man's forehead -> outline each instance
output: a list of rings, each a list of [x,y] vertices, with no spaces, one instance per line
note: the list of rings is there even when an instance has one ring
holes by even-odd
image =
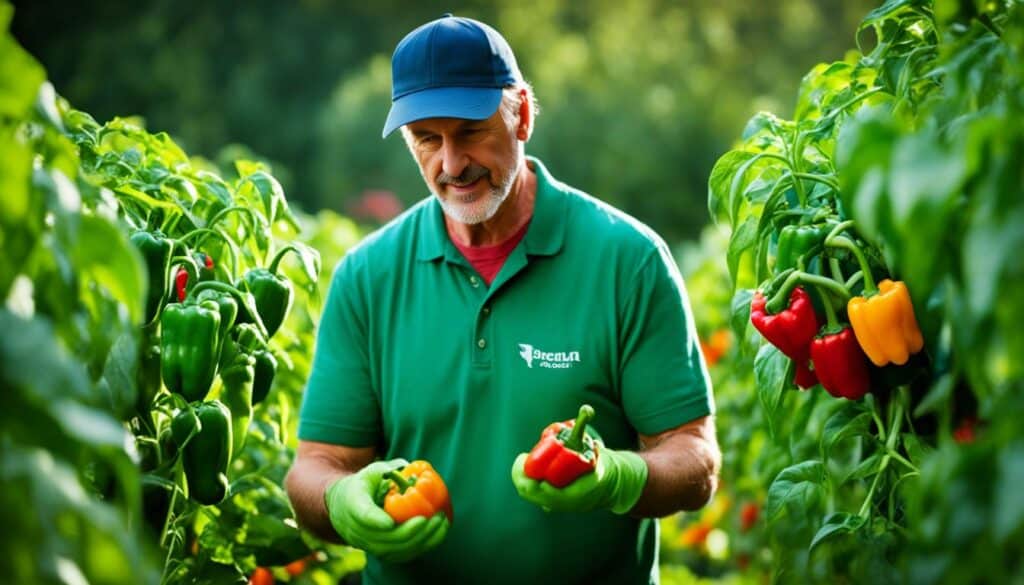
[[[425,132],[435,132],[458,129],[465,126],[476,125],[487,123],[489,119],[482,119],[448,118],[441,117],[437,118],[429,118],[409,123],[406,127],[414,134]]]

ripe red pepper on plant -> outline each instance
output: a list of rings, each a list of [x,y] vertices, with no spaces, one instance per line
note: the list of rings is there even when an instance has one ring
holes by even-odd
[[[585,434],[586,425],[594,417],[594,409],[587,403],[580,407],[578,417],[574,420],[554,423],[545,428],[539,441],[530,452],[525,462],[523,471],[526,476],[536,480],[544,480],[558,488],[566,487],[577,478],[595,469],[599,454],[592,438]]]
[[[775,314],[768,313],[768,300],[761,291],[755,292],[751,305],[751,321],[754,326],[769,342],[794,361],[796,367],[795,382],[799,387],[809,388],[818,382],[808,365],[809,353],[809,345],[819,329],[819,323],[809,296],[802,287],[793,287],[789,297],[789,304],[785,309]]]
[[[827,323],[820,335],[811,342],[810,354],[816,375],[823,388],[833,396],[857,401],[870,391],[869,373],[867,359],[858,342],[851,327],[838,321],[831,299],[824,290],[821,295],[827,316]]]

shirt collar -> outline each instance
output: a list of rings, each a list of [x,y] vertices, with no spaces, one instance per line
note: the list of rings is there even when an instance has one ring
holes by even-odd
[[[534,212],[523,241],[526,253],[530,255],[553,255],[559,252],[564,241],[566,200],[565,192],[569,188],[550,175],[540,160],[528,155],[527,160],[530,164],[537,178],[537,185]],[[445,257],[447,248],[455,249],[450,241],[444,222],[443,211],[435,196],[431,195],[420,227],[419,246],[417,258],[423,261],[429,261]]]

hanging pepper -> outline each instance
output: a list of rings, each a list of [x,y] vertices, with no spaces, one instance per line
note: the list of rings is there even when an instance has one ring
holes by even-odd
[[[417,460],[410,463],[400,470],[389,471],[383,476],[392,482],[384,498],[383,509],[399,524],[418,516],[431,517],[440,512],[444,512],[450,523],[453,519],[453,510],[446,485],[441,477],[427,461]]]
[[[822,386],[833,396],[857,401],[870,391],[868,367],[864,354],[856,341],[853,331],[850,327],[844,327],[837,333],[826,333],[812,341],[810,351],[815,373]]]
[[[294,294],[291,282],[286,278],[277,274],[277,270],[282,259],[286,253],[299,250],[293,246],[288,246],[278,252],[268,267],[254,269],[247,271],[242,280],[236,286],[241,289],[250,291],[255,299],[256,307],[267,333],[268,339],[274,335],[287,316],[293,301]]]
[[[172,240],[165,237],[163,233],[158,230],[150,231],[140,230],[131,234],[130,241],[141,253],[148,272],[148,285],[145,323],[153,322],[158,314],[168,287],[167,281],[174,244]]]
[[[222,384],[220,399],[230,411],[232,425],[232,451],[236,456],[240,454],[247,436],[249,424],[253,413],[253,401],[254,359],[244,354],[239,353],[234,361],[220,372]]]
[[[194,251],[192,255],[200,269],[198,279],[199,282],[203,282],[215,280],[215,266],[212,256],[201,251]]]
[[[557,488],[565,487],[579,477],[594,470],[599,456],[593,439],[585,433],[586,424],[594,417],[594,409],[589,405],[585,404],[580,407],[577,419],[553,423],[544,429],[538,442],[529,453],[524,465],[524,474],[532,479],[545,481]]]
[[[175,289],[178,303],[185,301],[187,288],[189,277],[188,271],[183,267],[178,267],[175,277]]]
[[[207,300],[198,302],[189,299],[184,303],[174,303],[165,308],[161,317],[161,378],[169,390],[180,395],[190,402],[203,399],[209,390],[215,375],[217,366],[220,319],[219,307],[215,302]]]
[[[900,365],[906,364],[910,355],[922,350],[924,343],[923,338],[917,323],[908,289],[904,283],[885,279],[878,284],[878,293],[870,298],[854,297],[848,302],[847,312],[857,340],[864,351],[875,365],[881,367],[891,362]]]
[[[779,272],[791,268],[797,268],[798,262],[803,256],[821,244],[829,229],[824,225],[789,225],[781,229],[779,234],[776,255],[775,270]]]
[[[243,352],[254,359],[254,380],[252,401],[254,405],[258,404],[266,398],[270,391],[277,367],[277,361],[267,344],[265,339],[253,324],[241,324],[232,329],[232,334],[234,345],[234,351]],[[227,360],[234,359],[230,356],[226,356]]]
[[[866,358],[855,338],[853,331],[848,325],[839,323],[831,300],[825,291],[820,292],[827,318],[827,323],[820,335],[811,342],[810,355],[815,373],[823,388],[833,396],[857,401],[870,391],[869,371]]]
[[[185,422],[177,426],[193,428],[191,439],[181,448],[182,461],[189,491],[190,498],[204,505],[215,505],[222,502],[228,491],[228,481],[226,475],[232,452],[232,430],[229,410],[220,401],[209,401],[183,411],[172,421],[172,434],[178,417],[184,417]],[[197,423],[192,423],[190,419],[195,419]]]
[[[787,308],[775,314],[769,314],[767,308],[767,299],[761,291],[755,292],[751,305],[751,322],[763,337],[794,362],[796,369],[794,380],[800,388],[808,388],[817,384],[817,378],[808,365],[810,343],[814,338],[819,328],[819,323],[809,296],[802,287],[793,287]]]
[[[876,287],[870,264],[864,250],[851,239],[839,234],[843,230],[853,227],[853,221],[847,221],[836,226],[826,238],[825,245],[845,249],[854,255],[861,268],[860,272],[864,281],[864,296],[851,298],[847,304],[847,313],[857,340],[864,352],[876,366],[882,367],[889,363],[904,365],[911,355],[923,349],[924,341],[917,323],[908,289],[903,282],[884,279]]]
[[[220,324],[218,330],[218,338],[220,342],[217,348],[218,355],[220,353],[222,345],[228,337],[229,331],[234,324],[237,318],[239,310],[238,304],[234,297],[229,293],[215,289],[197,289],[195,293],[196,300],[200,302],[209,301],[216,303],[220,317]]]

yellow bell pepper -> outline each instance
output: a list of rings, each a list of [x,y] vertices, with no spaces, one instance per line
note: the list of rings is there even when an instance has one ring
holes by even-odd
[[[903,282],[885,279],[878,284],[879,293],[869,298],[859,297],[851,298],[847,306],[847,313],[858,343],[874,364],[880,367],[890,363],[902,365],[908,361],[910,355],[923,349],[924,341],[916,320],[908,289]]]

